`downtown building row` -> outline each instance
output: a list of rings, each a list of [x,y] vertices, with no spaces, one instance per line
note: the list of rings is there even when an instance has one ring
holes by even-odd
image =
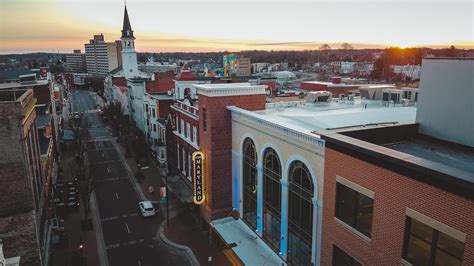
[[[333,100],[332,93],[325,91],[310,92],[307,102],[288,102],[266,103],[268,86],[255,81],[241,83],[237,80],[199,80],[185,66],[170,84],[170,76],[154,78],[145,75],[137,69],[133,32],[128,21],[122,31],[122,41],[131,45],[125,52],[129,53],[130,62],[123,62],[123,67],[105,80],[114,101],[120,93],[131,119],[141,132],[156,139],[150,142],[162,167],[168,166],[170,185],[183,203],[188,205],[213,240],[227,248],[233,262],[250,265],[277,264],[301,265],[416,264],[427,265],[448,264],[457,265],[474,263],[473,221],[474,217],[474,152],[472,104],[472,73],[474,59],[424,59],[420,89],[394,91],[394,88],[367,88],[364,92],[375,97],[339,97]],[[159,82],[165,85],[153,94],[149,89]],[[465,95],[457,99],[453,95]]]
[[[232,250],[233,260],[248,265],[278,264],[301,265],[361,265],[366,264],[445,265],[468,265],[474,262],[473,226],[474,212],[474,139],[472,107],[468,99],[472,92],[472,80],[473,60],[433,58],[424,60],[420,90],[413,90],[419,97],[397,102],[378,100],[347,99],[332,101],[328,92],[315,92],[311,102],[265,103],[266,95],[265,86],[248,83],[194,84],[190,90],[197,96],[195,100],[178,101],[171,107],[174,111],[173,132],[176,143],[168,157],[168,167],[191,192],[178,194],[196,196],[197,185],[202,184],[204,200],[196,206],[192,199],[182,199],[197,207],[197,212],[203,223],[209,225],[212,239]],[[196,184],[196,170],[192,157],[197,150],[203,157],[203,175]],[[454,94],[467,96],[454,100]]]
[[[0,237],[2,241],[3,256],[8,257],[19,257],[21,265],[48,265],[52,226],[51,220],[54,216],[54,207],[52,201],[52,185],[58,174],[58,131],[60,120],[58,115],[62,109],[61,85],[47,72],[47,77],[37,80],[35,75],[20,76],[18,82],[0,84],[0,118],[2,126],[0,133],[0,144],[3,152],[0,158],[0,197]]]

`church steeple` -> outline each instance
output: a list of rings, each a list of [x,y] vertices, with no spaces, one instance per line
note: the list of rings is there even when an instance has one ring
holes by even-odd
[[[126,38],[135,39],[135,37],[133,35],[133,30],[132,30],[126,6],[125,5],[124,15],[123,26],[121,39]]]

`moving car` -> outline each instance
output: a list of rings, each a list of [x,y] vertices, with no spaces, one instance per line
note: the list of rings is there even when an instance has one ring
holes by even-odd
[[[143,201],[139,202],[139,208],[141,213],[143,217],[154,216],[156,213],[155,209],[151,202],[152,201]]]

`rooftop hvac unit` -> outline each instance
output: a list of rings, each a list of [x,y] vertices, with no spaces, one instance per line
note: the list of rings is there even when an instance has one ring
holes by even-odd
[[[402,98],[402,91],[398,89],[384,89],[382,93],[382,101],[385,102],[395,103],[400,103]]]
[[[327,91],[313,91],[307,93],[307,102],[310,103],[326,103],[331,102],[332,98],[332,93]]]

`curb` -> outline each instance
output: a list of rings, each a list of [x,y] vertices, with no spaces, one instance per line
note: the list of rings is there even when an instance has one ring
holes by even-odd
[[[112,142],[115,148],[119,155],[120,159],[125,166],[126,169],[128,173],[128,176],[132,183],[136,192],[137,192],[141,200],[142,201],[147,200],[141,188],[133,174],[133,173],[125,158],[117,144],[116,141],[114,141]]]
[[[185,252],[185,254],[189,262],[194,266],[198,266],[200,265],[192,250],[189,247],[178,244],[174,242],[173,242],[166,237],[164,233],[164,228],[166,221],[165,219],[160,225],[160,226],[157,233],[158,237],[166,244],[174,248],[179,249]]]
[[[91,212],[93,213],[92,217],[96,230],[95,229],[99,257],[100,265],[108,266],[109,265],[107,256],[105,246],[101,224],[99,220],[99,215],[95,192],[92,192],[92,201],[90,202]]]

